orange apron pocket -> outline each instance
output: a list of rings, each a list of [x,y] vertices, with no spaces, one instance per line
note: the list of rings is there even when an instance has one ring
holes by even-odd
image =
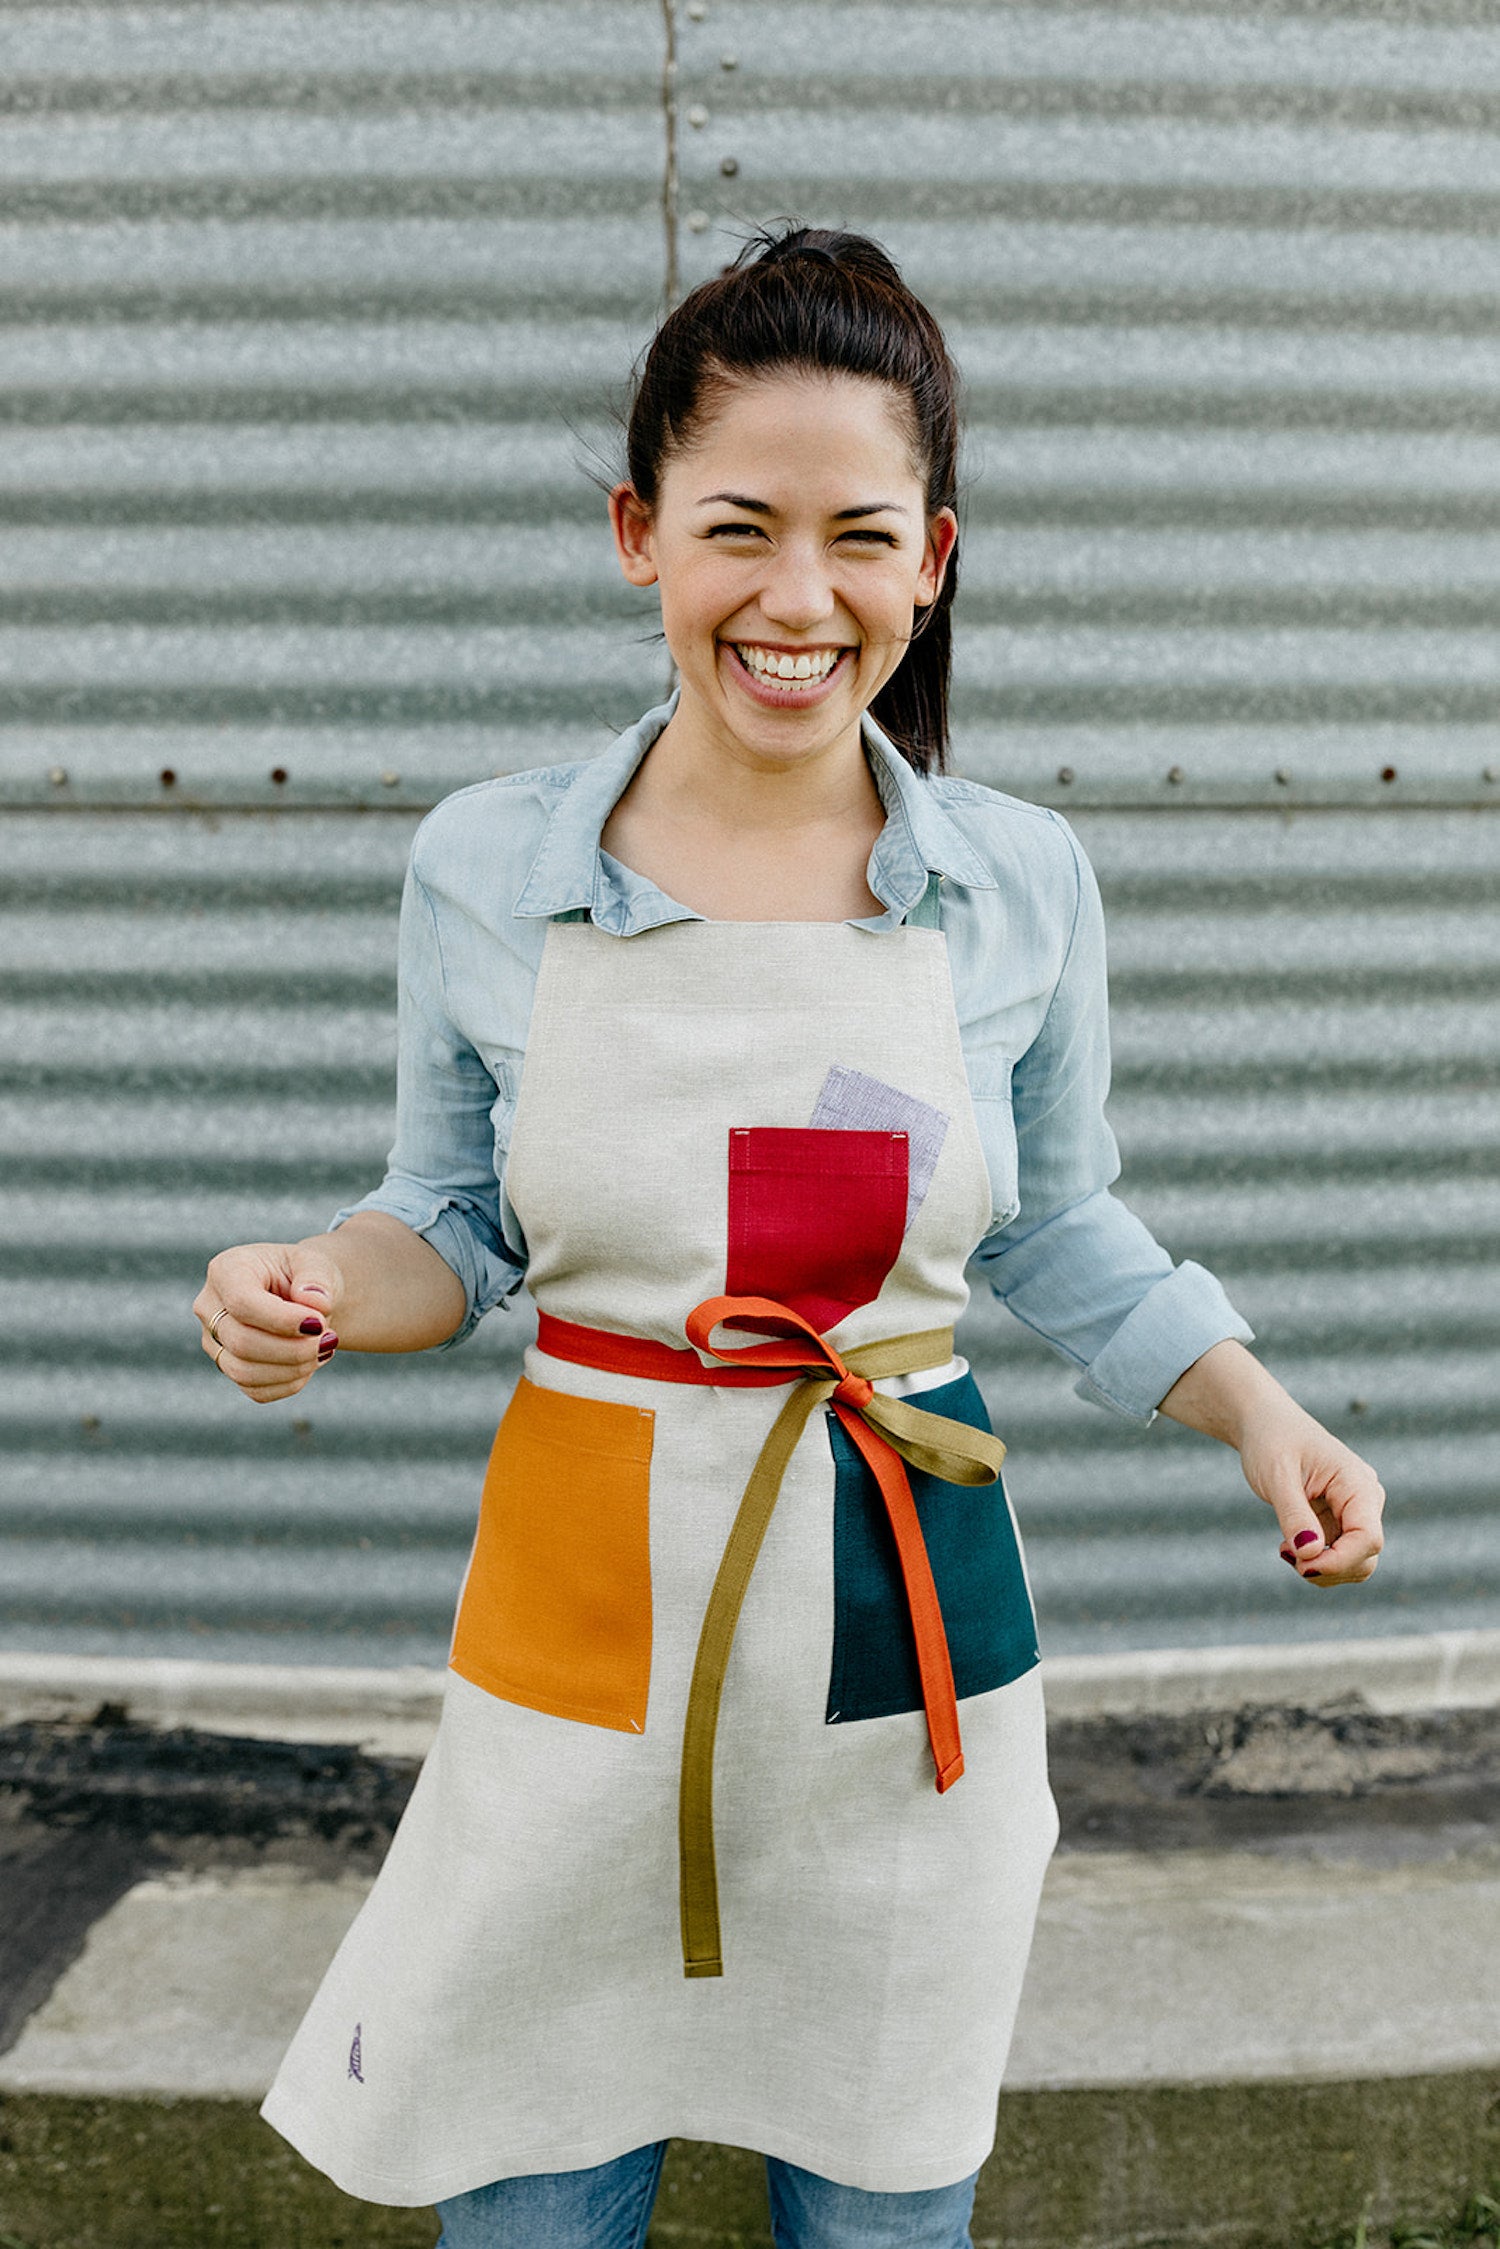
[[[486,1473],[477,1533],[459,1604],[449,1663],[461,1676],[500,1699],[573,1720],[635,1733],[645,1730],[652,1634],[649,1541],[649,1479],[655,1416],[650,1411],[546,1389],[522,1377],[497,1433]]]

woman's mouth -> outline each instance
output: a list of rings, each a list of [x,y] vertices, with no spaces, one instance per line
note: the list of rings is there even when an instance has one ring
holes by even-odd
[[[785,706],[813,701],[828,684],[851,651],[845,647],[795,651],[772,649],[756,643],[729,643],[741,673],[760,701]]]

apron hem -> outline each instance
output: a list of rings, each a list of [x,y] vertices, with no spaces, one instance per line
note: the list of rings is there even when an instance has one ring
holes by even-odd
[[[495,2157],[498,2168],[466,2165],[426,2178],[420,2187],[366,2164],[334,2167],[321,2161],[295,2132],[293,2102],[271,2090],[258,2113],[309,2162],[353,2198],[391,2207],[426,2207],[506,2178],[591,2169],[660,2140],[733,2147],[796,2165],[836,2184],[865,2192],[890,2193],[931,2191],[954,2185],[973,2174],[992,2153],[997,2129],[992,2121],[986,2136],[949,2160],[931,2157],[910,2166],[866,2162],[803,2139],[798,2133],[733,2117],[699,2117],[674,2126],[658,2120],[589,2141],[537,2146],[514,2158]]]

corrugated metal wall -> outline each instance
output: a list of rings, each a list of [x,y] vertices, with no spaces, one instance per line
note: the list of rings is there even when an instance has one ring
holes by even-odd
[[[1481,5],[880,6],[715,0],[405,6],[263,4],[0,9],[0,1161],[0,1296],[8,1369],[0,1412],[0,1645],[338,1660],[441,1659],[489,1433],[526,1323],[498,1313],[460,1354],[336,1365],[293,1405],[258,1413],[212,1380],[186,1309],[213,1247],[304,1232],[378,1173],[389,1132],[394,899],[416,810],[471,777],[598,748],[667,684],[650,608],[614,579],[589,463],[610,449],[608,407],[669,286],[712,270],[746,226],[781,213],[870,227],[947,320],[969,382],[973,425],[958,706],[962,768],[1073,812],[1100,871],[1111,916],[1124,1189],[1173,1247],[1220,1269],[1298,1395],[1379,1462],[1397,1535],[1369,1588],[1321,1597],[1290,1583],[1231,1456],[1179,1431],[1122,1432],[993,1306],[976,1306],[967,1337],[1004,1433],[1051,1649],[1500,1623],[1495,1347],[1500,1338],[1500,251],[1500,27]]]

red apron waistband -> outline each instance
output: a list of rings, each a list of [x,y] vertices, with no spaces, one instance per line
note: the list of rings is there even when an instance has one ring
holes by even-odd
[[[803,1368],[734,1367],[707,1365],[693,1348],[675,1348],[658,1341],[567,1321],[539,1310],[537,1348],[545,1354],[561,1360],[642,1379],[723,1387],[764,1387],[798,1380]]]

